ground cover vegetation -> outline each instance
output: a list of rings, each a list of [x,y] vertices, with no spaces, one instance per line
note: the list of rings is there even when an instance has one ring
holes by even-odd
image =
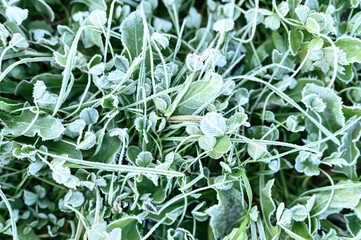
[[[162,0],[35,0],[0,0],[0,239],[46,239],[132,240],[143,239],[169,240],[198,239],[251,240],[292,239],[361,239],[361,184],[360,180],[361,88],[359,77],[361,70],[361,2],[357,0],[291,0],[287,1],[265,0]]]

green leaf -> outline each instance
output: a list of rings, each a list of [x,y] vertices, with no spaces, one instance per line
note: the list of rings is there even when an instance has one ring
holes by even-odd
[[[157,31],[169,32],[172,28],[172,26],[173,26],[171,22],[167,20],[161,18],[155,17],[154,21],[153,22],[154,25]]]
[[[308,176],[320,175],[320,171],[318,168],[319,164],[321,163],[320,158],[321,157],[317,154],[312,153],[304,151],[300,151],[295,161],[296,162],[295,167],[295,169],[299,172],[304,173]]]
[[[15,33],[12,37],[10,43],[9,41],[9,45],[13,47],[14,50],[14,47],[16,52],[18,50],[15,48],[23,49],[27,48],[29,45],[28,41],[24,38],[24,36],[18,33]]]
[[[216,21],[213,26],[213,30],[215,30],[217,32],[227,32],[232,30],[234,26],[234,21],[230,19],[222,19],[217,21]]]
[[[23,224],[19,226],[17,230],[18,234],[19,240],[39,240],[38,236],[36,234],[33,229],[29,228],[31,229],[29,231],[25,229],[29,226],[27,224]]]
[[[315,38],[317,39],[313,39],[309,42],[308,47],[308,49],[313,50],[318,50],[322,48],[324,43],[325,42],[321,39],[323,38]]]
[[[83,38],[82,36],[82,41],[83,43],[85,48],[90,48],[94,46],[94,45],[102,49],[104,45],[103,42],[103,40],[101,34],[97,31],[95,29],[85,28],[84,31]],[[92,22],[91,23],[90,18],[88,18],[82,23],[84,27],[89,26],[94,26]],[[96,21],[98,20],[93,20]],[[76,66],[75,64],[74,66]]]
[[[57,159],[53,159],[55,160],[51,161],[52,169],[51,167],[52,172],[52,176],[55,181],[60,184],[63,184],[69,188],[76,189],[80,184],[80,182],[78,178],[72,175],[69,167],[64,167],[65,160]]]
[[[98,54],[95,54],[90,60],[87,66],[88,70],[89,70],[93,67],[101,62],[102,58],[102,56]]]
[[[192,115],[196,111],[198,112],[202,110],[216,98],[220,92],[220,89],[223,83],[222,77],[219,75],[211,71],[208,71],[202,80],[192,83],[186,93],[182,98],[176,110],[179,115]]]
[[[267,126],[253,126],[247,129],[247,134],[246,136],[250,138],[259,139],[271,140],[272,141],[278,140],[279,136],[279,134],[278,130]]]
[[[147,151],[143,151],[139,153],[135,161],[137,165],[141,167],[145,167],[149,165],[153,160],[154,159],[151,153]]]
[[[229,136],[225,135],[226,136],[219,137],[215,146],[214,147],[214,151],[221,154],[228,152],[232,145],[231,141],[230,140]]]
[[[361,61],[361,39],[345,36],[340,38],[335,42],[335,45],[345,52],[346,54],[346,58],[349,64],[350,63],[360,63]]]
[[[186,60],[186,66],[189,71],[193,72],[197,72],[201,70],[202,70],[203,66],[204,66],[202,58],[198,55],[194,54],[188,54]]]
[[[351,0],[351,6],[354,8],[356,8],[359,4],[360,3],[359,0]]]
[[[294,132],[304,131],[305,127],[303,126],[299,126],[298,120],[296,116],[294,115],[290,115],[286,120],[286,125],[289,130],[289,131]]]
[[[28,158],[34,161],[34,157],[36,153],[36,150],[34,146],[25,144],[20,147],[22,148],[15,148],[12,153],[13,153],[14,156],[19,159]]]
[[[207,150],[212,150],[216,144],[217,142],[216,138],[212,136],[206,135],[199,137],[198,142],[199,146],[204,150],[209,151]]]
[[[224,153],[228,152],[232,145],[232,144],[229,137],[226,135],[218,138],[217,138],[215,146],[211,149],[207,150],[206,152],[208,156],[214,159],[218,159],[222,157]]]
[[[303,32],[293,27],[289,33],[288,39],[289,43],[290,49],[293,55],[296,55],[301,46],[301,44],[303,40]]]
[[[104,73],[105,67],[105,63],[100,63],[98,64],[93,66],[89,71],[90,74],[94,74],[94,75],[98,76]]]
[[[153,33],[151,37],[151,39],[161,47],[161,49],[166,49],[169,45],[169,40],[165,35],[157,33]]]
[[[158,97],[153,100],[155,105],[157,109],[161,111],[163,113],[165,113],[167,109],[168,105],[166,101],[160,97]]]
[[[319,98],[325,105],[324,110],[317,114],[321,117],[321,124],[325,127],[332,132],[334,132],[345,126],[345,118],[342,111],[342,101],[340,97],[336,95],[334,91],[328,88],[316,85],[312,83],[306,85],[303,90],[302,93],[303,98],[312,94]],[[308,119],[306,119],[306,130],[311,133],[317,131],[318,135],[318,128]],[[317,119],[318,119],[317,115],[311,111],[309,114]]]
[[[286,1],[282,1],[277,7],[282,17],[284,17],[288,14],[289,10],[289,3]]]
[[[206,151],[206,154],[210,157],[214,159],[218,159],[222,157],[223,155],[223,154],[216,151],[212,149],[213,150],[210,150]]]
[[[277,30],[280,26],[280,21],[276,14],[272,14],[272,15],[266,17],[265,20],[265,24],[266,28],[270,28],[272,30]]]
[[[361,220],[361,201],[360,201],[357,206],[356,206],[354,210],[359,219]]]
[[[49,153],[54,153],[52,154],[60,155],[64,154],[71,158],[78,159],[82,160],[83,158],[81,151],[77,149],[76,148],[75,144],[71,143],[67,141],[40,141],[37,143],[41,146],[45,146]]]
[[[8,127],[4,129],[4,134],[10,134],[16,136],[22,135],[26,136],[31,137],[38,135],[44,140],[48,140],[55,139],[61,136],[65,129],[60,120],[45,114],[40,114],[36,119],[36,114],[29,110],[24,110],[20,116],[15,116],[11,117],[7,115],[0,114],[0,116]],[[23,131],[29,129],[25,132]]]
[[[83,204],[85,200],[83,194],[79,192],[75,192],[71,190],[70,189],[66,195],[65,194],[64,200],[64,204],[71,206],[75,208],[79,207]]]
[[[87,131],[84,136],[83,140],[77,144],[77,148],[83,150],[88,150],[93,147],[96,143],[96,136],[93,132],[89,131]]]
[[[307,84],[312,83],[313,83],[319,86],[324,86],[324,83],[321,81],[317,79],[309,78],[300,78],[297,80],[297,84],[294,88],[285,90],[285,93],[297,102],[300,102],[302,99],[302,91]]]
[[[84,120],[88,125],[91,124],[96,124],[98,120],[99,116],[99,114],[97,110],[92,108],[85,108],[87,109],[83,109],[80,114],[80,118]]]
[[[357,237],[359,234],[361,230],[361,224],[359,219],[358,219],[356,214],[348,214],[343,216],[345,217],[347,224],[347,228],[352,235],[353,237]]]
[[[140,218],[136,216],[127,216],[129,217],[124,217],[120,219],[114,221],[110,223],[109,224],[107,227],[107,231],[109,232],[113,230],[114,229],[118,228],[123,229],[125,226],[134,221],[136,221],[140,223],[142,223],[142,222]]]
[[[122,238],[120,239],[126,239],[139,240],[141,239],[139,229],[138,231],[137,223],[139,222],[133,221],[131,222],[122,228]]]
[[[313,240],[314,239],[312,235],[308,230],[308,228],[305,222],[294,222],[292,226],[292,231],[300,237],[302,237],[302,239],[311,240]]]
[[[167,235],[167,239],[172,240],[179,240],[184,239],[195,240],[194,236],[193,235],[190,231],[183,228],[178,228],[174,230],[173,228],[169,229],[168,228]]]
[[[134,60],[135,58],[139,56],[142,51],[143,46],[144,28],[142,19],[141,15],[137,12],[134,12],[131,14],[122,22],[121,27],[122,41],[123,45],[127,48],[130,54],[130,58]]]
[[[320,26],[318,22],[313,18],[308,18],[306,22],[306,29],[311,33],[312,33],[316,34],[320,32]]]
[[[277,50],[277,51],[281,52],[285,52],[286,48],[285,43],[283,38],[277,31],[273,31],[271,36],[274,44]]]
[[[315,11],[319,9],[319,2],[316,0],[309,0],[305,1],[305,6],[309,7],[311,10],[315,10]]]
[[[23,24],[22,23],[26,18],[27,20],[28,14],[28,10],[26,9],[22,9],[18,7],[14,6],[7,6],[5,12],[5,14],[8,20],[12,22],[16,22],[17,25]]]
[[[347,22],[347,31],[353,33],[359,34],[361,31],[361,25],[359,23],[361,20],[361,12],[357,12],[359,13],[354,14],[351,19]]]
[[[50,6],[43,0],[39,0],[34,2],[34,5],[37,10],[45,14],[49,17],[51,22],[53,22],[55,18],[55,16],[54,12]]]
[[[106,223],[98,223],[93,225],[88,233],[88,239],[91,240],[100,240],[107,239],[108,237],[106,226]]]
[[[321,50],[321,49],[316,50],[312,50],[310,55],[309,56],[310,60],[314,59],[314,60],[318,59],[313,64],[313,66],[315,66],[322,70],[322,72],[326,74],[327,73],[333,68],[334,68],[334,64],[335,60],[337,60],[338,66],[338,71],[342,74],[344,70],[344,66],[348,64],[348,62],[346,58],[346,53],[340,49],[338,48],[333,48],[331,45],[330,47],[326,47]],[[338,57],[339,58],[335,59],[334,52],[336,50]]]
[[[247,146],[247,152],[252,159],[255,160],[259,159],[262,156],[266,153],[263,149],[267,150],[267,145],[265,144],[255,144],[249,143]]]
[[[343,167],[341,166],[347,166],[348,164],[348,162],[344,159],[341,157],[343,153],[341,152],[334,152],[329,156],[327,157],[322,160],[322,163],[327,165],[330,166],[337,166],[341,168]]]
[[[349,119],[353,117],[354,116],[361,117],[361,107],[356,105],[357,106],[345,106],[345,104],[342,108],[343,113],[346,119]]]
[[[344,166],[335,167],[335,171],[345,174],[348,178],[353,180],[357,180],[356,166],[360,153],[359,147],[356,146],[359,141],[361,136],[361,126],[360,122],[355,122],[349,129],[343,133],[341,140],[341,144],[338,148],[338,153],[341,153],[340,158],[344,159],[348,165]],[[346,122],[346,124],[356,120],[356,115]]]
[[[128,58],[127,60],[124,56],[116,55],[114,60],[114,64],[116,68],[124,72],[126,72],[129,68],[129,63]]]
[[[192,7],[189,10],[189,15],[185,17],[186,25],[187,28],[196,28],[196,29],[200,28],[202,21],[202,15],[199,13],[198,13],[196,8]],[[154,24],[156,25],[155,22]]]
[[[247,126],[249,124],[245,121],[247,121],[248,117],[246,114],[242,113],[235,113],[227,122],[227,133],[232,133],[236,132],[237,129],[243,125]]]
[[[278,208],[277,211],[278,214],[275,215],[280,215],[277,218],[277,223],[278,225],[287,226],[291,225],[292,217],[293,217],[293,213],[292,211],[288,209],[284,209],[283,203],[281,203]],[[280,211],[281,210],[283,211]]]
[[[70,123],[66,129],[64,134],[71,137],[77,137],[82,132],[86,125],[86,122],[82,119],[78,119]]]
[[[308,18],[310,12],[310,8],[306,6],[302,5],[300,5],[295,8],[295,12],[296,14],[303,24],[305,24]]]
[[[0,110],[7,112],[11,112],[12,111],[20,108],[24,106],[24,103],[21,103],[15,100],[6,98],[0,97]]]
[[[354,77],[354,72],[352,68],[352,66],[354,65],[350,64],[346,66],[342,66],[344,67],[344,71],[342,72],[338,72],[337,75],[338,79],[345,83],[346,84],[350,83]]]
[[[103,27],[105,24],[107,19],[106,16],[106,12],[101,10],[95,10],[91,12],[89,16],[89,20],[94,26],[99,27]]]
[[[90,11],[99,10],[106,10],[107,6],[105,2],[105,0],[75,0],[72,2],[77,2],[82,3],[88,6]]]
[[[42,81],[36,81],[33,91],[33,97],[34,99],[41,108],[52,107],[54,107],[57,101],[58,96],[55,94],[51,94],[50,92],[46,91],[46,86],[44,82]]]
[[[210,112],[205,115],[202,119],[200,123],[200,128],[202,132],[206,135],[212,136],[215,137],[224,135],[227,129],[226,122],[225,118],[219,113],[214,112]]]
[[[205,203],[204,201],[200,203],[193,208],[191,212],[193,217],[198,221],[203,222],[207,220],[208,219],[208,215],[203,211],[205,211],[206,201]]]
[[[293,213],[292,217],[295,221],[300,222],[304,221],[307,217],[308,216],[308,212],[305,206],[303,205],[299,205],[299,204],[295,206],[290,209]]]
[[[361,187],[352,186],[353,182],[349,180],[345,181],[341,181],[334,186],[338,186],[337,187],[341,186],[346,185],[345,187],[339,188],[334,190],[334,194],[329,205],[327,205],[331,195],[331,191],[324,191],[316,194],[316,199],[315,204],[312,210],[315,213],[319,212],[327,206],[326,210],[319,216],[323,219],[332,214],[341,212],[344,209],[355,209],[359,202],[361,198]],[[352,185],[348,187],[347,185]]]
[[[101,144],[100,150],[97,153],[92,159],[93,161],[107,163],[114,163],[114,162],[117,158],[117,154],[118,154],[121,148],[122,144],[119,138],[117,137],[113,137],[106,133]]]
[[[127,160],[133,163],[134,164],[135,164],[136,158],[141,151],[137,146],[129,146],[127,150],[126,157],[127,155]]]
[[[266,232],[267,239],[271,239],[275,236],[276,236],[278,227],[273,226],[271,222],[271,217],[275,211],[276,210],[276,206],[273,199],[272,198],[272,187],[274,183],[274,179],[268,181],[266,185],[262,188],[260,196],[261,204],[261,210],[264,217],[263,220],[265,224]]]
[[[33,87],[37,81],[41,81],[44,82],[47,88],[50,92],[59,92],[59,90],[61,85],[61,81],[62,77],[58,74],[54,74],[44,73],[45,74],[40,74],[34,77],[29,81],[23,80],[18,84],[15,90],[15,94],[18,96],[22,96],[23,97],[30,102],[34,101],[33,100],[33,96],[32,95],[33,91]]]
[[[34,205],[38,199],[38,195],[32,192],[25,190],[23,194],[24,198],[24,203],[28,206]]]
[[[222,238],[223,237],[230,233],[233,228],[237,226],[239,220],[244,214],[242,210],[242,206],[243,198],[240,192],[236,188],[232,188],[228,190],[217,190],[217,194],[218,204],[210,208],[205,212],[211,217],[210,224],[214,235],[216,239]]]
[[[117,240],[121,239],[122,230],[118,228],[114,229],[110,232],[110,239],[113,240]]]

